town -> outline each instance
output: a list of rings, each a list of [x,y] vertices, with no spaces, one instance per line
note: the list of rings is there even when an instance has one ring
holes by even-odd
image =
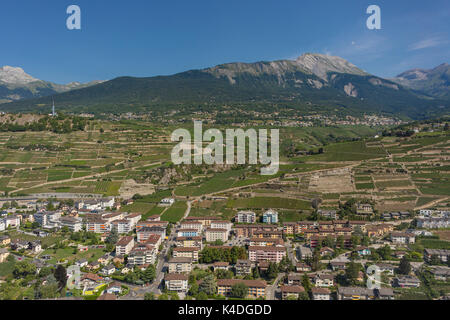
[[[438,242],[434,231],[450,228],[450,210],[425,210],[383,213],[380,221],[339,219],[340,212],[317,210],[320,219],[280,223],[278,211],[269,209],[259,214],[249,210],[239,211],[229,221],[217,216],[190,216],[190,205],[211,199],[191,199],[182,219],[176,223],[161,220],[161,215],[146,215],[119,211],[122,205],[132,205],[135,200],[120,201],[114,197],[100,198],[46,200],[29,197],[0,198],[0,205],[3,209],[0,222],[0,268],[11,268],[11,275],[2,277],[1,296],[5,299],[94,299],[105,300],[128,299],[164,300],[193,299],[197,300],[234,298],[300,300],[390,300],[428,294],[434,299],[448,299],[450,249],[435,249]],[[371,290],[365,285],[369,276],[366,271],[372,264],[379,268],[379,285]],[[371,204],[355,203],[353,208],[358,215],[365,216],[373,211]],[[166,210],[176,204],[176,198],[167,197],[158,200],[157,207]],[[77,266],[82,271],[79,278],[68,277],[75,282],[67,283],[69,266]]]

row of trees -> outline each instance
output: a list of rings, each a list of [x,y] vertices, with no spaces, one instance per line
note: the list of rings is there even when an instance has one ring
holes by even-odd
[[[201,256],[199,260],[200,263],[207,263],[205,264],[221,261],[229,262],[234,264],[239,259],[246,259],[247,257],[245,249],[246,248],[234,246],[231,249],[227,248],[216,248],[206,247],[202,250],[200,254]]]

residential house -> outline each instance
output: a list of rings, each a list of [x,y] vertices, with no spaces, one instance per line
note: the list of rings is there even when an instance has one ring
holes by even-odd
[[[316,287],[330,287],[334,285],[334,276],[330,274],[317,274],[314,279],[314,283]]]
[[[213,263],[213,267],[214,271],[219,270],[228,270],[230,266],[229,267],[229,262],[218,261],[218,262]]]
[[[331,298],[331,291],[328,289],[326,288],[314,287],[310,289],[312,290],[311,291],[312,299],[315,300],[330,300]]]
[[[405,288],[416,288],[420,286],[420,281],[417,277],[408,275],[403,275],[405,276],[400,276],[395,278],[393,284],[394,282],[394,286]]]
[[[391,241],[396,244],[414,244],[415,242],[415,235],[411,233],[399,232],[392,232],[391,235]]]
[[[106,293],[111,294],[119,295],[121,294],[123,290],[122,286],[118,281],[117,283],[116,281],[109,284],[106,290]]]
[[[88,265],[88,260],[86,259],[79,259],[81,260],[77,260],[75,263],[75,265],[81,268],[89,266]]]
[[[449,261],[450,257],[450,250],[444,249],[424,249],[424,257],[425,261],[429,263],[431,262],[433,257],[435,257],[441,262],[445,263]]]
[[[450,268],[441,266],[433,268],[430,271],[434,276],[436,280],[443,281],[448,281],[446,280],[450,279]]]
[[[358,255],[362,256],[366,256],[371,254],[371,249],[368,247],[362,246],[360,246],[356,248],[355,251]]]
[[[115,273],[116,269],[114,265],[110,264],[106,266],[101,269],[101,273],[106,276],[109,276]]]
[[[331,261],[330,264],[332,270],[334,271],[345,270],[346,266],[346,262],[338,261]]]
[[[296,271],[299,272],[307,272],[311,271],[311,267],[308,265],[304,263],[299,262],[297,263],[296,264]]]
[[[280,289],[282,298],[284,300],[288,299],[289,297],[293,297],[297,300],[300,294],[305,292],[305,288],[304,290],[303,286],[297,285],[282,285]]]
[[[9,252],[6,248],[0,248],[0,263],[2,263],[6,261],[10,253]]]
[[[11,243],[11,239],[10,237],[5,235],[6,236],[0,236],[0,245],[1,245],[5,246],[10,244]]]

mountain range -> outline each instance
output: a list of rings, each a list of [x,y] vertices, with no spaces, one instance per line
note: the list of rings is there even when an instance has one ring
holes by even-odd
[[[402,73],[392,80],[397,83],[414,90],[420,91],[432,96],[439,98],[450,99],[450,65],[447,63],[443,63],[435,68],[427,70],[423,69],[413,69]]]
[[[101,83],[104,81],[94,81],[87,83],[72,82],[68,84],[62,85],[37,79],[26,73],[22,68],[18,67],[5,66],[0,68],[0,103],[10,102],[25,99],[47,96],[56,94],[76,89],[83,88]]]
[[[281,107],[285,106],[298,109],[335,110],[351,114],[355,113],[381,113],[418,119],[449,113],[450,104],[448,82],[449,64],[444,64],[432,70],[408,71],[393,79],[384,79],[370,74],[341,58],[327,55],[307,53],[294,60],[284,60],[250,63],[230,63],[200,70],[192,70],[169,76],[161,76],[144,78],[122,77],[92,85],[86,84],[57,90],[66,91],[58,94],[49,93],[42,86],[38,93],[44,95],[53,95],[58,108],[73,112],[113,112],[117,113],[133,111],[180,109],[187,108],[206,107],[211,108],[231,105],[257,109],[261,106]],[[47,112],[52,101],[47,97],[35,97],[31,99],[16,101],[0,105],[0,111],[38,111]],[[21,81],[28,87],[37,81],[24,76]],[[57,87],[48,84],[55,92]]]

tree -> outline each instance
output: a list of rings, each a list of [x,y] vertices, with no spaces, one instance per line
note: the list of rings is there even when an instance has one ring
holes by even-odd
[[[35,275],[37,270],[35,265],[26,261],[21,261],[15,265],[13,272],[14,277],[17,278],[24,278],[28,276],[29,275]]]
[[[252,274],[252,275],[254,279],[259,279],[260,277],[259,269],[260,268],[256,267],[254,269],[253,267]]]
[[[298,296],[298,300],[310,300],[309,294],[306,292],[300,292]]]
[[[313,254],[311,265],[312,271],[317,271],[319,269],[320,259],[320,253],[318,249],[317,247]]]
[[[270,279],[275,279],[278,275],[279,270],[278,269],[277,265],[274,263],[270,262],[269,265],[268,269],[266,273],[267,277]]]
[[[217,284],[213,275],[209,275],[205,277],[199,286],[199,292],[202,292],[209,296],[216,294]]]
[[[189,289],[189,295],[194,296],[196,296],[199,292],[199,287],[197,283],[198,282],[193,282],[195,283],[192,283]]]
[[[359,275],[360,268],[360,264],[354,262],[350,262],[348,265],[346,270],[345,271],[345,276],[348,283],[352,285],[355,284],[356,281]]]
[[[391,258],[392,250],[389,245],[385,245],[385,246],[378,249],[377,252],[383,260],[389,260]]]
[[[146,269],[142,274],[141,280],[145,282],[145,283],[149,283],[153,281],[155,277],[156,273],[155,266],[153,265],[149,265]]]
[[[59,291],[60,291],[64,288],[65,288],[67,280],[67,273],[65,267],[61,265],[58,265],[55,271],[54,276],[56,279],[58,283]]]
[[[244,283],[240,282],[235,284],[231,287],[231,295],[232,297],[244,299],[248,294],[248,288]]]
[[[304,273],[302,279],[302,286],[304,287],[305,291],[309,293],[311,290],[311,283],[309,277],[306,273]]]
[[[408,275],[411,271],[411,265],[408,259],[404,256],[401,260],[399,266],[399,273],[404,275]]]
[[[196,300],[208,300],[208,295],[204,292],[198,292],[200,293],[196,296]]]
[[[171,292],[170,294],[171,300],[180,300],[180,299],[177,293],[175,292]]]
[[[109,234],[107,238],[105,240],[106,243],[114,245],[115,244],[116,244],[119,239],[119,236],[116,230],[114,228]]]
[[[146,294],[145,292],[144,299],[145,300],[155,300],[156,298],[155,299],[155,294],[152,292],[147,292]]]
[[[165,293],[161,293],[163,294],[159,295],[158,300],[169,300],[169,296]]]

